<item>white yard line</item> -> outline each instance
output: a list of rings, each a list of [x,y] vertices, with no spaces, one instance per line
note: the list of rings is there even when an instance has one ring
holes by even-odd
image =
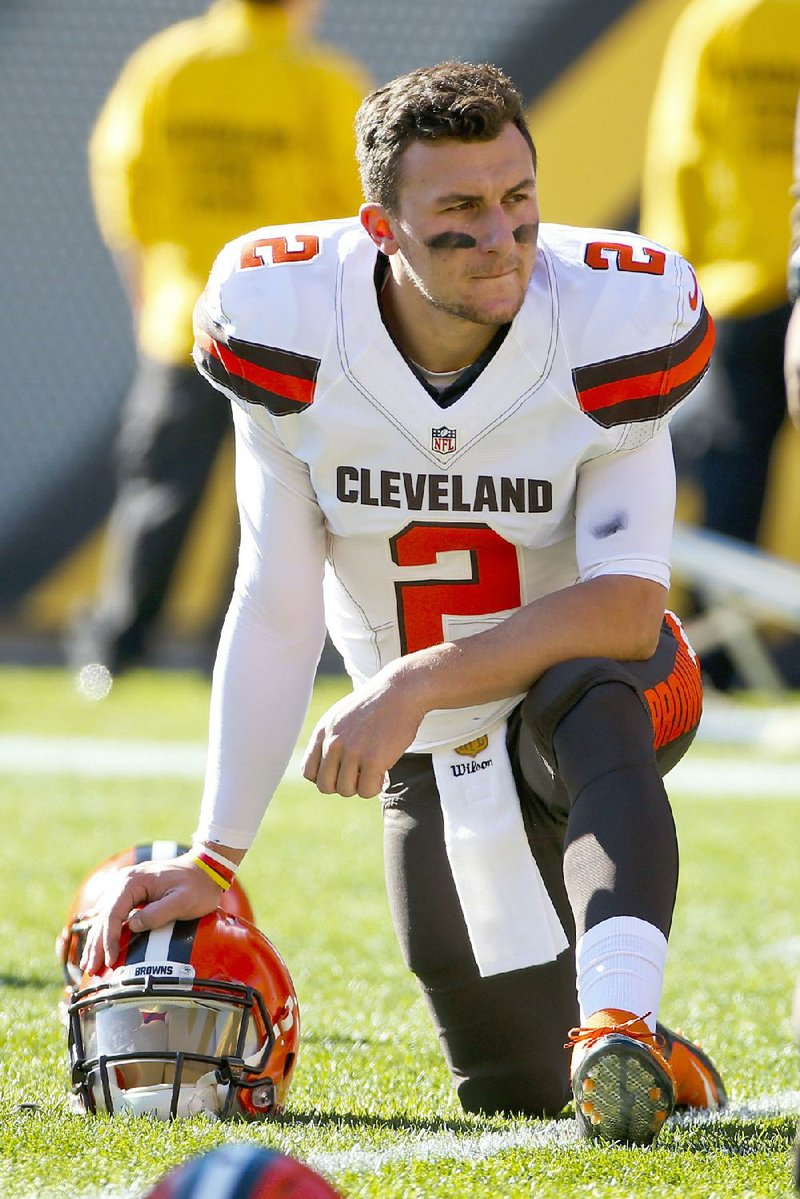
[[[670,795],[697,795],[707,798],[760,800],[765,797],[800,800],[800,760],[782,761],[730,753],[724,757],[712,758],[703,754],[699,746],[694,752],[690,752],[666,777],[666,786]]]
[[[358,1147],[347,1150],[311,1153],[305,1159],[309,1165],[330,1176],[347,1171],[370,1175],[395,1162],[411,1160],[432,1161],[444,1159],[478,1161],[512,1149],[532,1149],[577,1147],[580,1143],[574,1120],[564,1119],[529,1128],[484,1133],[468,1136],[447,1132],[426,1136],[407,1135],[401,1142],[384,1149],[370,1149]]]
[[[373,1173],[398,1160],[481,1160],[512,1149],[575,1148],[583,1146],[573,1119],[562,1119],[524,1128],[478,1134],[474,1136],[460,1136],[450,1132],[429,1136],[407,1137],[403,1142],[383,1150],[355,1149],[311,1154],[306,1159],[310,1165],[324,1173],[335,1174],[340,1172]],[[721,1112],[701,1111],[681,1113],[670,1121],[682,1127],[784,1115],[796,1116],[800,1111],[800,1091],[788,1091],[781,1094],[731,1104]]]
[[[11,774],[67,774],[91,777],[122,778],[165,777],[191,780],[202,779],[205,765],[206,747],[202,742],[181,742],[73,737],[53,737],[29,735],[0,735],[0,772]],[[300,777],[299,759],[293,759],[287,772],[288,777]]]
[[[750,708],[713,696],[707,703],[696,746],[668,777],[670,793],[749,798],[769,796],[800,798],[800,704],[763,709]],[[149,741],[79,737],[55,737],[0,734],[0,772],[30,774],[66,774],[97,778],[140,778],[163,777],[198,780],[203,776],[207,748],[203,742]],[[704,746],[730,747],[725,756],[712,758],[703,753]],[[299,756],[293,756],[286,777],[295,780],[300,779]]]
[[[791,755],[800,752],[800,704],[790,704],[768,708],[755,708],[718,697],[706,699],[698,736],[698,742],[753,748],[777,754]]]
[[[163,777],[193,779],[202,778],[205,764],[206,746],[199,742],[169,742],[76,737],[60,737],[4,735],[0,737],[0,771],[7,773],[36,774],[67,774],[90,777],[123,778]]]
[[[574,1122],[568,1118],[521,1128],[466,1136],[448,1132],[431,1135],[409,1135],[385,1150],[355,1147],[338,1151],[322,1151],[305,1155],[303,1159],[313,1168],[330,1175],[347,1172],[368,1175],[398,1161],[428,1161],[447,1160],[476,1162],[513,1149],[565,1148],[570,1149],[589,1148],[588,1144],[580,1140]],[[734,1102],[721,1112],[697,1111],[673,1116],[670,1122],[681,1127],[781,1116],[797,1116],[800,1112],[800,1091],[787,1091],[776,1095]],[[119,1194],[113,1196],[106,1190],[85,1195],[82,1199],[132,1199],[131,1195]]]
[[[49,775],[62,774],[96,778],[178,778],[192,781],[202,779],[206,754],[205,744],[198,742],[139,741],[135,740],[4,735],[0,739],[0,773]],[[730,752],[723,757],[710,757],[703,753],[702,741],[668,776],[669,793],[758,799],[765,796],[800,799],[800,759],[783,760],[779,757]],[[300,778],[300,755],[294,754],[286,777],[295,781]]]

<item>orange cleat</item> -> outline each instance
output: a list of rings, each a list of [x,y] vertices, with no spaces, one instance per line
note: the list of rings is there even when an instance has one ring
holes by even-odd
[[[683,1035],[659,1023],[657,1027],[657,1034],[663,1038],[664,1042],[661,1052],[668,1065],[675,1083],[675,1108],[720,1109],[727,1105],[727,1097],[722,1077],[710,1058],[699,1045],[690,1041]]]
[[[567,1047],[572,1046],[571,1074],[577,1124],[583,1137],[611,1143],[651,1145],[676,1105],[676,1085],[666,1057],[667,1035],[652,1032],[643,1019],[629,1012],[610,1008],[594,1013],[583,1027],[570,1030]]]

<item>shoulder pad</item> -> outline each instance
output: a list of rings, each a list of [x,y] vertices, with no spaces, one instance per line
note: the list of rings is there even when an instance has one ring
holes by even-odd
[[[562,309],[562,322],[572,365],[572,377],[579,406],[592,420],[606,428],[637,422],[660,422],[697,384],[709,366],[714,340],[713,321],[705,308],[694,271],[680,255],[638,235],[620,231],[549,226],[543,243],[553,255]]]
[[[209,380],[239,402],[264,406],[276,417],[302,411],[313,402],[323,351],[335,319],[335,288],[339,260],[360,228],[356,220],[267,227],[252,232],[226,245],[215,263],[206,288],[195,309],[195,364]]]

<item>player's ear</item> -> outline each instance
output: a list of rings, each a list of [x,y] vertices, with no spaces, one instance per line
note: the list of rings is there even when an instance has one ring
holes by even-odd
[[[392,219],[386,209],[375,202],[363,204],[360,209],[360,218],[362,225],[372,240],[384,254],[391,255],[398,249],[394,233]]]

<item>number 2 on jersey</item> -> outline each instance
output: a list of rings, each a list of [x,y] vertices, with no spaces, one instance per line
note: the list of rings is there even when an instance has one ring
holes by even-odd
[[[412,581],[395,583],[401,651],[406,654],[440,643],[444,637],[443,616],[484,616],[519,607],[522,601],[516,548],[485,524],[454,524],[413,522],[389,541],[393,562],[402,567],[436,565],[440,554],[451,551],[463,551],[469,555],[470,574],[464,578],[441,580],[425,577]]]
[[[319,253],[319,239],[316,235],[304,234],[296,234],[293,239],[294,244],[290,246],[287,238],[283,235],[257,239],[244,245],[240,258],[240,266],[242,270],[289,263],[312,261]]]
[[[595,270],[608,270],[610,261],[614,263],[617,270],[623,272],[642,273],[656,275],[664,275],[667,255],[657,248],[645,246],[641,248],[644,259],[635,258],[633,246],[628,243],[605,241],[595,241],[587,244],[584,257],[586,264]]]

